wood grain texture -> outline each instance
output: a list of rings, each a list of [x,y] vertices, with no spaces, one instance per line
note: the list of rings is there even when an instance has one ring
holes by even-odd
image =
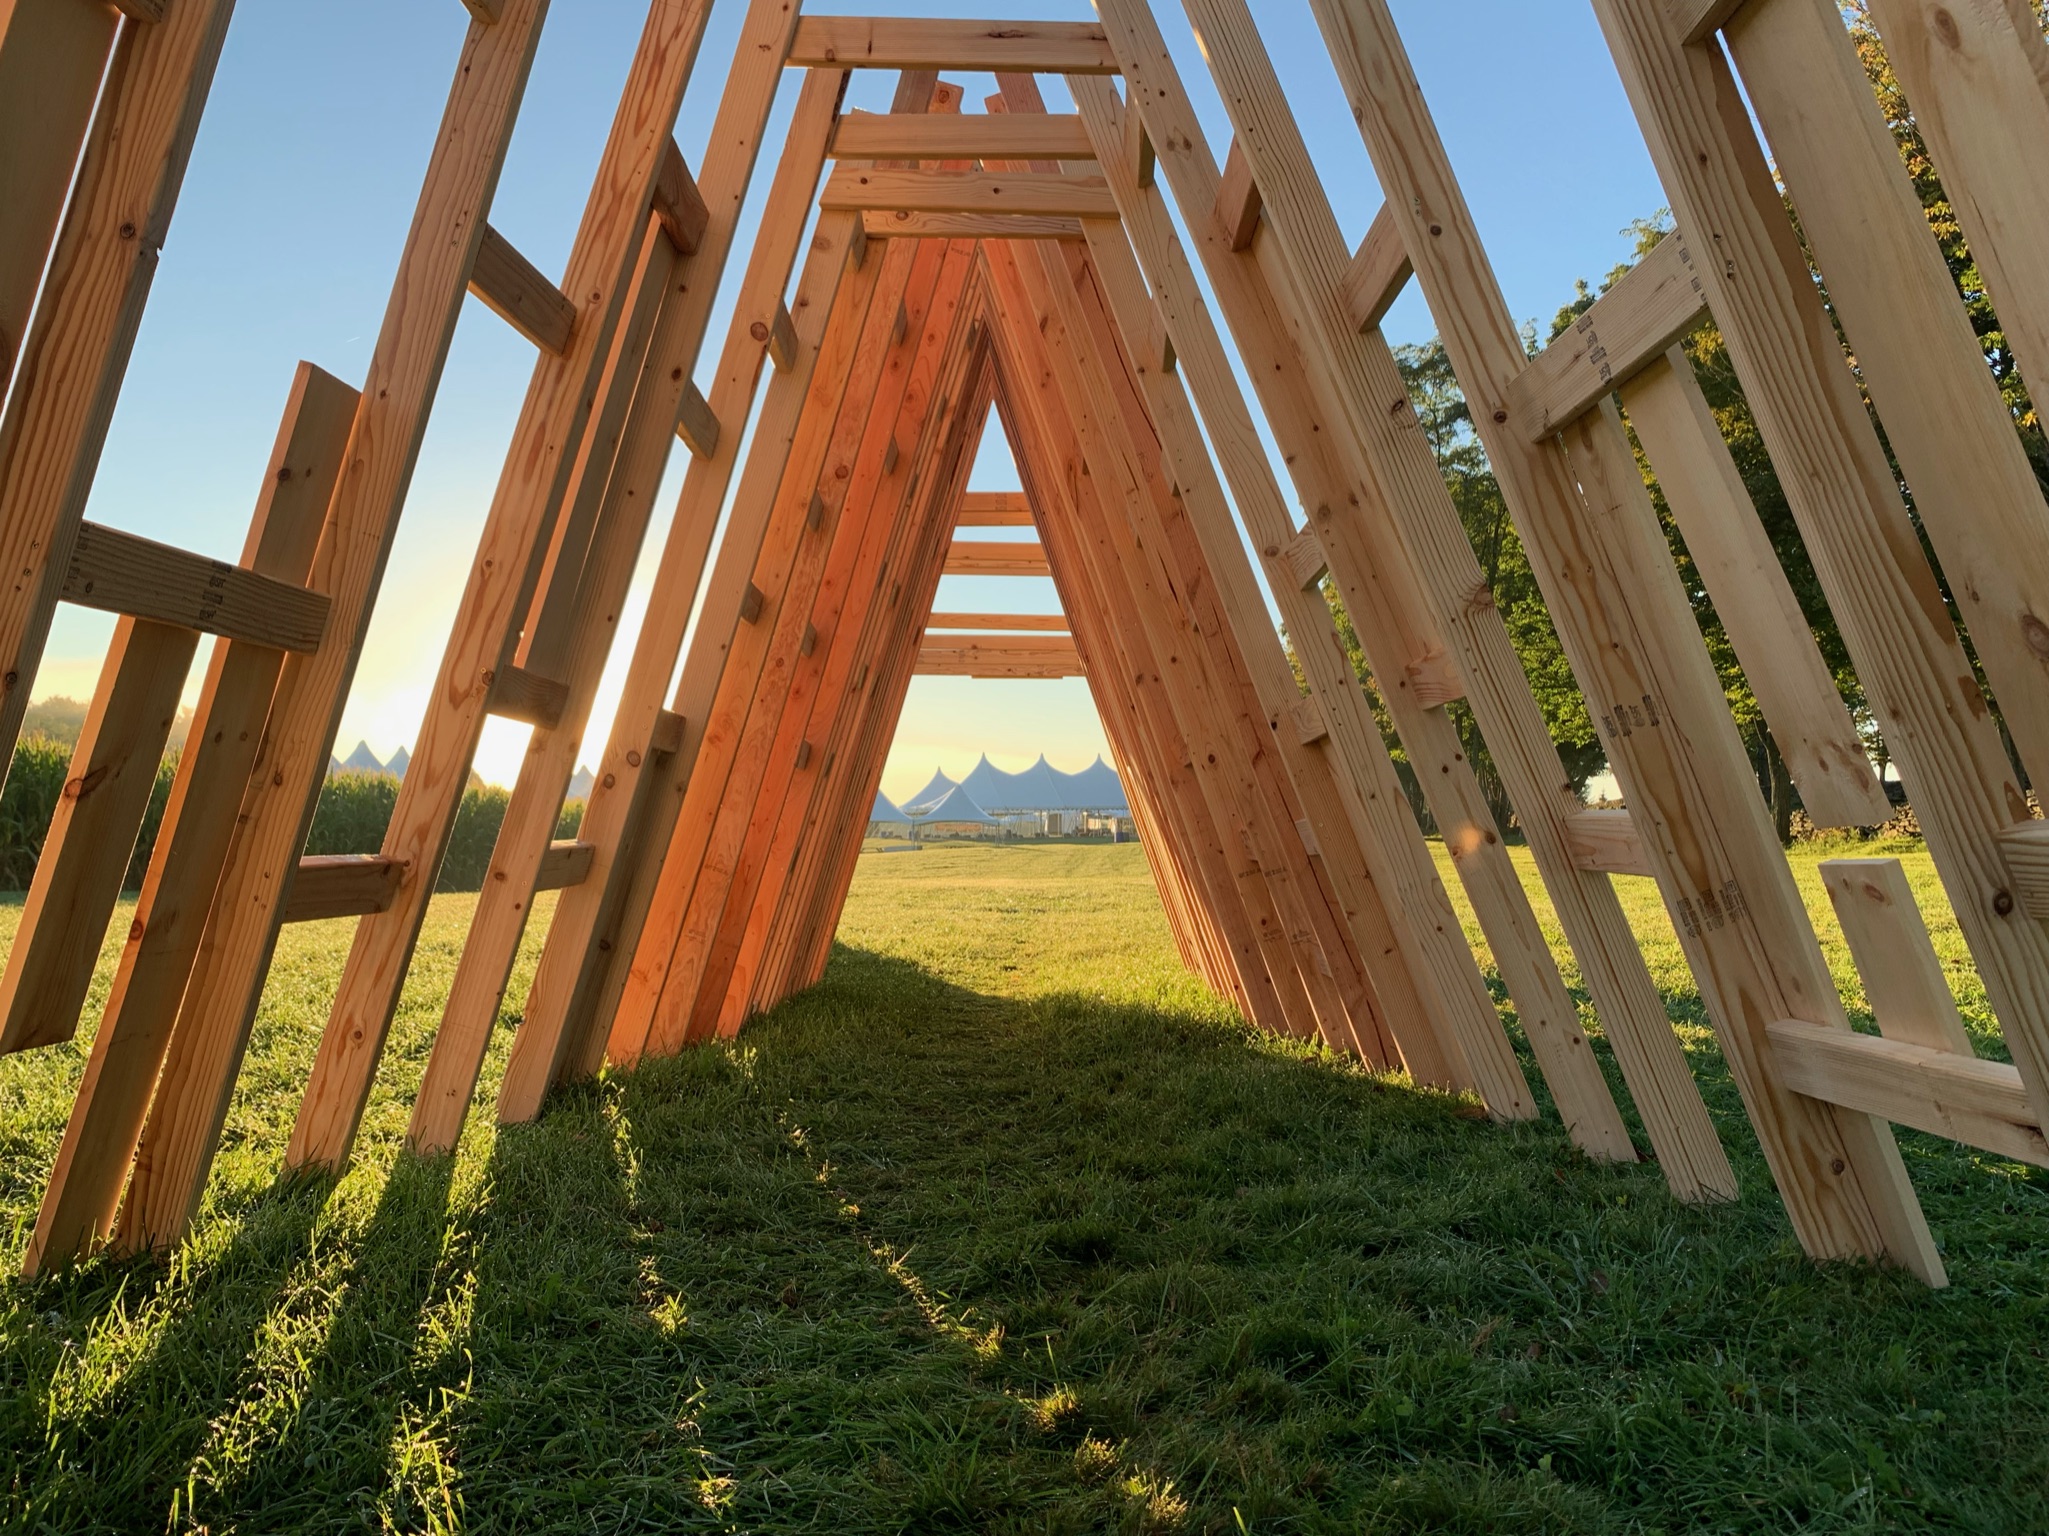
[[[280,650],[307,652],[317,649],[325,632],[329,597],[239,566],[156,542],[123,530],[82,521],[75,536],[60,591],[62,601]]]
[[[365,915],[387,910],[395,898],[404,870],[392,860],[380,854],[320,855],[302,857],[292,878],[291,891],[282,908],[281,922],[292,923]]]
[[[1081,221],[1072,217],[1027,215],[996,212],[924,212],[871,208],[862,213],[862,228],[867,236],[879,240],[923,238],[942,239],[969,238],[1019,240],[1079,240],[1082,234]]]
[[[799,24],[788,57],[792,66],[885,69],[911,71],[944,69],[1109,74],[1117,69],[1098,26],[1086,23],[953,21],[917,18],[806,16]]]
[[[559,356],[566,352],[578,317],[578,306],[529,262],[503,235],[487,224],[470,276],[469,291],[539,348]]]
[[[1413,276],[1413,268],[1392,214],[1383,204],[1354,253],[1344,280],[1344,299],[1350,315],[1361,332],[1376,329]]]
[[[828,179],[819,201],[822,209],[848,211],[876,210],[931,214],[995,214],[1116,218],[1116,206],[1101,178],[1028,172],[1006,173],[940,170],[901,170],[840,165]]]
[[[1818,871],[1848,943],[1880,1032],[1887,1037],[1917,1046],[1971,1056],[1975,1052],[1902,866],[1897,859],[1843,859],[1822,860]]]
[[[1094,160],[1096,151],[1079,119],[1073,116],[1020,116],[876,113],[854,112],[841,118],[829,150],[833,157],[878,160]]]
[[[965,576],[1044,576],[1049,574],[1044,544],[1035,541],[956,540],[947,557],[946,574]]]

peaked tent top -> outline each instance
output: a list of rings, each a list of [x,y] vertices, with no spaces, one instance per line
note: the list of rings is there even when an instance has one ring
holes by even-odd
[[[961,786],[956,785],[939,801],[925,810],[917,819],[921,825],[945,824],[949,825],[962,824],[997,826],[1001,823],[977,805]]]
[[[869,819],[870,823],[902,824],[907,825],[912,823],[913,818],[907,815],[878,790],[874,798]]]

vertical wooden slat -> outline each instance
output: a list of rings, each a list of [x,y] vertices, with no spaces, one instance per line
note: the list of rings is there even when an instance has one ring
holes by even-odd
[[[1848,943],[1881,1034],[1910,1044],[1965,1055],[1975,1054],[1940,962],[1899,859],[1848,858],[1824,860],[1819,866],[1824,885]]]

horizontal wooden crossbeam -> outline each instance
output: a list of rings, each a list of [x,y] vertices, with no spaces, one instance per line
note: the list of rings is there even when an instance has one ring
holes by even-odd
[[[829,151],[834,158],[935,161],[970,160],[1095,160],[1095,151],[1082,120],[1075,115],[899,114],[852,113],[840,120]]]
[[[161,622],[281,650],[308,652],[318,649],[326,626],[329,603],[327,596],[246,569],[91,522],[80,524],[60,595],[62,600],[97,610]]]
[[[947,575],[1002,576],[1048,576],[1050,571],[1044,547],[1035,542],[956,541],[950,547],[944,570]]]
[[[301,857],[282,911],[282,922],[293,923],[381,912],[390,908],[405,867],[403,862],[378,854],[358,855],[322,855]]]
[[[709,224],[709,211],[681,150],[672,137],[666,144],[653,190],[652,210],[678,251],[687,255],[697,253]]]
[[[595,844],[573,840],[558,840],[552,842],[540,860],[536,882],[536,890],[555,890],[581,884],[589,874],[595,854]]]
[[[1217,223],[1233,252],[1250,249],[1257,234],[1263,209],[1263,202],[1248,159],[1235,140],[1228,153],[1218,190],[1214,213]]]
[[[1010,240],[1056,240],[1079,241],[1085,236],[1080,219],[1056,216],[966,213],[927,213],[898,210],[869,209],[862,212],[862,230],[869,239],[914,238]]]
[[[2049,1149],[2014,1066],[1809,1022],[1776,1020],[1766,1026],[1781,1081],[1795,1092],[2040,1166],[2049,1166]]]
[[[916,670],[922,675],[1053,678],[1082,675],[1083,670],[1076,647],[1070,636],[1014,636],[975,638],[950,636],[926,639],[920,648]]]
[[[470,275],[468,290],[539,348],[559,356],[568,349],[577,318],[577,306],[493,227],[487,224]]]
[[[1512,424],[1528,440],[1539,443],[1562,430],[1690,332],[1705,313],[1705,298],[1684,240],[1678,232],[1669,235],[1545,349],[1507,388],[1507,404]]]
[[[927,621],[926,633],[949,630],[980,632],[1015,630],[1067,633],[1070,627],[1065,614],[977,614],[950,612],[934,612]]]
[[[955,69],[1014,73],[1117,74],[1118,67],[1102,27],[1090,23],[953,21],[918,18],[805,16],[799,23],[787,62],[792,66],[916,70]]]
[[[565,684],[517,666],[507,665],[497,672],[491,684],[489,713],[521,721],[544,729],[552,728],[560,720],[567,701],[568,690]]]
[[[1034,521],[1029,499],[1024,492],[971,492],[965,493],[957,523],[958,527],[1031,527]]]
[[[882,210],[915,213],[961,213],[1116,218],[1119,210],[1106,182],[1099,177],[1026,172],[1005,173],[873,168],[842,165],[832,172],[821,196],[821,206],[828,211]]]
[[[115,8],[133,21],[152,24],[162,21],[169,0],[114,0]],[[493,3],[502,4],[502,0],[493,0]]]
[[[1649,876],[1653,873],[1638,830],[1628,809],[1599,809],[1587,808],[1572,814],[1567,823],[1567,832],[1574,864],[1583,869],[1605,873]]]
[[[2014,825],[1999,836],[2012,881],[2013,891],[2022,910],[2036,920],[2049,920],[2049,821],[2032,820]]]
[[[1343,293],[1348,312],[1360,333],[1376,329],[1413,276],[1413,267],[1392,212],[1384,203],[1354,254],[1345,274]]]
[[[1733,18],[1748,0],[1664,0],[1664,7],[1675,37],[1688,44],[1700,42]]]

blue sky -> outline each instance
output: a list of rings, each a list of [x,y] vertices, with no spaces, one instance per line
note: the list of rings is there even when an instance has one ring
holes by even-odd
[[[340,7],[247,0],[238,8],[87,515],[229,559],[237,554],[294,365],[303,356],[354,383],[362,379],[467,18],[457,0],[353,0]],[[1580,276],[1596,278],[1628,253],[1622,228],[1664,200],[1586,0],[1392,0],[1395,12],[1517,317],[1549,318]],[[338,744],[343,754],[361,737],[383,755],[412,742],[533,362],[531,347],[473,300],[460,325]],[[491,220],[546,272],[560,272],[645,11],[645,0],[556,0]],[[920,679],[914,684],[883,786],[895,794],[916,790],[939,764],[958,776],[984,751],[1015,768],[1043,752],[1068,769],[1107,749],[1084,683]],[[1381,198],[1304,0],[1259,0],[1254,8],[1349,238],[1361,236]],[[34,693],[90,694],[112,621],[67,607],[56,623]],[[745,4],[718,0],[676,137],[694,164],[700,157]],[[1050,583],[947,578],[938,606],[958,610],[1053,611]],[[1155,4],[1217,145],[1228,131],[1180,7]],[[526,728],[493,721],[477,762],[487,779],[511,781]],[[636,626],[685,456],[677,452],[624,631]],[[811,11],[961,14],[961,0],[821,3]],[[1014,488],[1016,476],[994,425],[971,483],[982,489]],[[1433,326],[1412,290],[1387,319],[1390,340],[1426,340]],[[1006,17],[1087,19],[1086,3],[1006,0]],[[627,647],[621,643],[583,757],[599,752]],[[855,104],[885,106],[890,79],[861,79]],[[715,311],[703,358],[716,358],[727,317]],[[962,75],[972,108],[994,82]],[[793,73],[778,104],[777,131],[795,99]]]

